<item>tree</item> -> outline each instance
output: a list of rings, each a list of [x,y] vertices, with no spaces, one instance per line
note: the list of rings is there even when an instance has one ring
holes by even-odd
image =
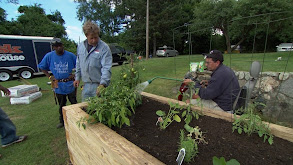
[[[119,6],[121,2],[116,0],[114,1],[105,0],[95,1],[87,1],[79,0],[78,10],[77,15],[79,20],[85,22],[83,21],[90,20],[95,21],[99,24],[101,31],[101,36],[102,36],[109,39],[106,40],[111,40],[110,36],[111,37],[113,37],[120,32],[121,28],[120,24],[124,21],[117,12],[116,8],[119,8]]]
[[[84,20],[89,19],[98,22],[101,28],[103,40],[110,41],[114,39],[117,43],[117,37],[121,41],[121,45],[125,44],[129,47],[138,50],[145,51],[146,29],[146,0],[108,0],[94,1],[78,0],[79,5],[78,16],[80,20]],[[150,45],[152,45],[153,53],[155,52],[157,45],[161,46],[166,45],[173,45],[173,29],[178,26],[182,25],[187,22],[193,17],[192,12],[192,7],[194,3],[194,0],[187,0],[183,1],[177,0],[152,0],[149,5],[150,9],[149,23]],[[178,44],[178,48],[183,48],[184,41],[177,39],[175,44]],[[181,38],[185,35],[177,32],[175,34],[177,38]]]
[[[291,13],[287,11],[292,11],[292,4],[287,0],[257,0],[259,1],[251,0],[201,0],[195,7],[194,14],[195,18],[192,22],[202,22],[211,27],[215,30],[220,29],[225,37],[227,50],[229,52],[231,52],[231,40],[236,43],[233,49],[246,40],[246,39],[251,37],[255,28],[255,23],[264,23],[261,25],[272,22],[272,20],[275,20],[283,18],[289,18]],[[270,28],[270,34],[274,34],[275,31],[281,27],[287,26],[291,23],[287,23],[284,21],[277,24],[272,24]],[[280,15],[265,15],[265,13],[275,13],[278,12],[284,12],[282,16]],[[266,26],[259,26],[258,31],[266,32]],[[262,17],[258,16],[262,14]],[[262,33],[261,36],[265,36]]]
[[[34,36],[32,35],[39,36],[52,36],[62,38],[60,37],[65,37],[66,35],[65,27],[63,26],[64,22],[64,21],[61,16],[60,12],[57,11],[51,15],[47,16],[45,13],[44,9],[40,7],[42,5],[38,4],[36,4],[32,6],[20,6],[18,9],[19,13],[23,13],[17,18],[17,22],[22,26],[19,30],[19,34],[24,35],[29,35]]]

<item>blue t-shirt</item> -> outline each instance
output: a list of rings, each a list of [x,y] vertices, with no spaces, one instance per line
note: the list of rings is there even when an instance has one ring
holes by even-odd
[[[65,50],[63,55],[57,55],[55,51],[54,51],[47,53],[38,66],[40,69],[49,71],[49,69],[57,80],[64,79],[68,78],[72,72],[76,65],[76,57],[73,53],[66,51]],[[75,89],[73,85],[73,81],[69,81],[67,82],[58,82],[58,88],[55,88],[55,93],[60,94],[67,94],[72,93]]]

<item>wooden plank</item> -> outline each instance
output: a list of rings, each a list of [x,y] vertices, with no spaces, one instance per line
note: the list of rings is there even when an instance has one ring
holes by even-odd
[[[88,123],[85,131],[83,128],[78,128],[76,123],[80,118],[88,115],[80,109],[80,105],[84,106],[86,104],[78,104],[64,107],[63,111],[67,119],[66,120],[65,128],[69,135],[67,139],[68,146],[75,149],[70,149],[72,153],[74,163],[75,162],[81,162],[75,159],[81,159],[87,164],[94,164],[93,161],[96,161],[95,164],[110,164],[108,165],[117,164],[133,165],[140,164],[164,164],[158,160],[135,145],[109,128],[102,124],[97,124],[89,125]],[[83,152],[83,155],[78,154],[78,152]],[[91,153],[87,153],[88,150]],[[94,159],[90,157],[95,157]]]
[[[207,116],[213,117],[215,118],[219,118],[230,122],[234,122],[234,115],[221,111],[211,109],[204,107],[202,108],[194,105],[190,108],[193,110],[198,111]],[[283,139],[293,142],[293,129],[291,128],[286,127],[278,125],[271,123],[263,122],[268,125],[271,130],[271,133],[276,136]],[[181,105],[188,105],[184,102],[180,101],[164,97],[148,93],[144,92],[142,92],[142,95],[146,97],[148,97],[161,102],[163,103],[167,103],[168,105],[168,101],[171,101],[173,103],[178,103]],[[239,117],[238,114],[237,117]]]

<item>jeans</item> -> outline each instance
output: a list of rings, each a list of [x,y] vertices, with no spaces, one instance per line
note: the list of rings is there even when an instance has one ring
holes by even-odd
[[[18,139],[18,136],[16,136],[16,128],[12,121],[9,118],[5,112],[0,108],[0,128],[1,140],[1,144],[4,145],[12,142]]]
[[[64,124],[63,116],[62,107],[65,106],[66,106],[67,98],[65,97],[68,97],[68,101],[69,100],[71,104],[75,104],[77,103],[76,94],[76,90],[71,93],[69,94],[57,94],[56,92],[56,96],[58,100],[59,106],[59,117],[60,123]]]
[[[83,89],[82,92],[82,101],[86,101],[87,98],[91,97],[95,97],[96,95],[97,88],[99,85],[99,83],[84,83]]]

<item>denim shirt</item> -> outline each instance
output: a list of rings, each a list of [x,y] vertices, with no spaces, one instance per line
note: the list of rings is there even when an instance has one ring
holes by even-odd
[[[97,83],[102,84],[106,86],[108,86],[110,82],[111,76],[112,58],[112,54],[110,49],[108,45],[100,39],[99,39],[98,43],[96,46],[92,47],[90,51],[88,53],[87,49],[88,45],[88,41],[86,40],[80,43],[77,48],[76,70],[76,78],[74,79],[78,80],[82,79],[83,82],[88,83]]]

